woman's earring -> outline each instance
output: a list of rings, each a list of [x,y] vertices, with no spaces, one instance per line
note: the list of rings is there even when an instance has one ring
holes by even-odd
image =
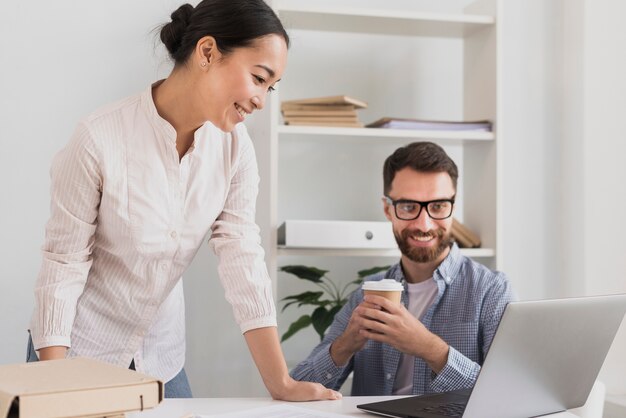
[[[207,63],[203,61],[201,64],[202,67],[206,67]]]

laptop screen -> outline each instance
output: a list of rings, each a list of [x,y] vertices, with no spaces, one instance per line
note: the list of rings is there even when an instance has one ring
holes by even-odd
[[[467,404],[462,413],[462,417],[499,418],[522,416],[537,416],[582,406],[587,398],[626,312],[626,294],[615,295],[517,302],[510,303],[505,310],[488,354],[472,391],[465,394]],[[456,416],[433,414],[431,409],[424,413],[424,407],[460,401],[446,399],[451,393],[413,397],[361,405],[357,408],[383,415],[397,417],[423,417]]]

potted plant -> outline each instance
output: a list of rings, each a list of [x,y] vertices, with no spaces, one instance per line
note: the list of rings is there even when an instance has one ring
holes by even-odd
[[[365,277],[379,272],[388,270],[391,266],[378,267],[362,270],[357,273],[358,279],[348,283],[341,289],[330,279],[326,275],[329,271],[302,265],[288,265],[280,267],[279,271],[293,275],[300,279],[309,281],[322,290],[318,291],[309,291],[283,298],[280,302],[285,302],[281,312],[290,306],[296,304],[298,308],[307,304],[315,307],[312,313],[303,315],[291,324],[288,329],[281,337],[281,342],[285,341],[299,331],[312,325],[322,340],[327,329],[331,324],[335,315],[347,301],[350,288],[360,285]]]

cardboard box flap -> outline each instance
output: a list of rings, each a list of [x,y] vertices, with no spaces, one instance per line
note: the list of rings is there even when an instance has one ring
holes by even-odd
[[[11,406],[14,402],[19,412],[18,418],[69,417],[92,415],[97,416],[141,410],[154,407],[163,399],[163,384],[159,380],[134,371],[90,359],[80,358],[0,366],[0,418],[8,417]]]

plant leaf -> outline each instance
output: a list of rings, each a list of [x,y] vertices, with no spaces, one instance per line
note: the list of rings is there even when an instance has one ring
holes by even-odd
[[[308,280],[317,283],[322,282],[321,278],[329,271],[319,269],[312,267],[300,265],[288,265],[280,267],[279,271],[285,272],[291,274],[292,274],[301,279]]]
[[[388,270],[391,266],[389,265],[387,266],[379,266],[368,269],[362,270],[357,273],[360,279],[361,278],[362,279],[368,276],[375,274],[379,272]],[[356,280],[354,283],[358,283]]]
[[[323,291],[307,291],[297,295],[292,295],[284,297],[281,301],[292,300],[301,300],[308,299],[313,296],[320,297],[323,293]]]
[[[313,311],[311,317],[311,321],[314,328],[319,335],[322,341],[325,331],[328,327],[332,321],[328,322],[328,312],[325,307],[319,307]]]
[[[290,325],[287,331],[283,334],[281,339],[281,343],[283,342],[302,329],[305,328],[311,324],[311,316],[308,315],[304,315]]]
[[[332,323],[336,314],[343,306],[343,304],[334,306],[329,310],[327,310],[323,307],[318,308],[313,312],[311,316],[312,324],[314,328],[322,340],[327,329]]]
[[[329,315],[333,316],[332,317],[332,320],[334,320],[335,315],[341,310],[347,301],[348,300],[343,300],[341,305],[337,305],[335,306],[329,311]]]
[[[328,300],[317,300],[319,301],[301,302],[298,304],[298,308],[299,307],[305,304],[316,306],[320,306],[323,307],[333,303],[332,301]]]
[[[281,313],[289,306],[298,302],[298,306],[302,306],[304,304],[308,304],[312,305],[317,306],[323,305],[327,303],[326,301],[319,301],[319,299],[324,293],[320,291],[318,292],[308,291],[297,295],[287,296],[280,301],[284,301],[291,300],[283,306]]]

